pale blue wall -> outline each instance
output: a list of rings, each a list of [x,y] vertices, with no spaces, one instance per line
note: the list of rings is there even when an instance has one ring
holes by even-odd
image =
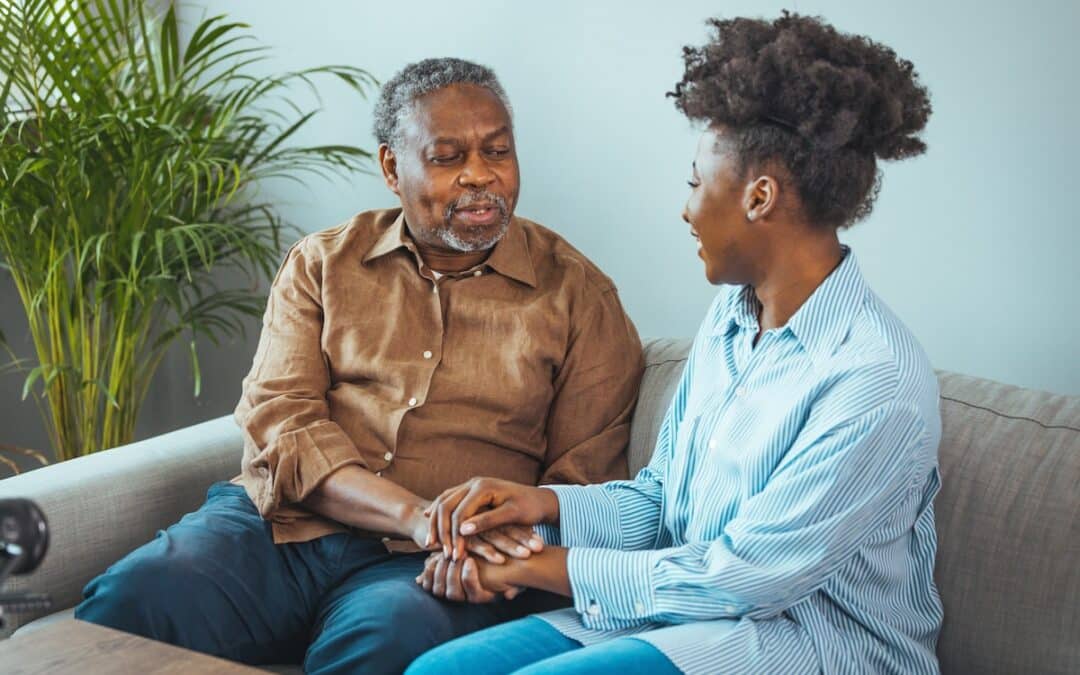
[[[697,133],[663,96],[681,74],[680,47],[705,38],[705,16],[774,15],[783,7],[820,14],[844,30],[869,34],[913,61],[932,91],[935,112],[928,129],[929,154],[917,160],[885,167],[884,188],[873,216],[847,236],[875,288],[918,335],[936,366],[1032,387],[1080,395],[1080,367],[1076,334],[1080,326],[1080,280],[1074,260],[1080,248],[1080,224],[1074,214],[1080,134],[1077,126],[1080,1],[1025,2],[820,0],[816,2],[567,2],[492,2],[468,4],[415,0],[394,3],[335,0],[181,0],[182,15],[190,21],[208,10],[251,23],[261,42],[277,50],[268,71],[334,63],[358,64],[384,80],[408,62],[429,56],[452,55],[476,60],[496,68],[514,103],[524,185],[518,212],[557,229],[591,257],[617,282],[626,306],[643,335],[691,335],[712,294],[680,214]],[[182,350],[164,365],[139,426],[141,437],[230,411],[254,346],[251,340],[221,354],[207,351],[203,400],[194,401]],[[393,205],[393,197],[376,177],[361,176],[348,183],[318,183],[305,190],[283,182],[265,188],[307,232],[331,226],[364,209]],[[369,103],[359,102],[337,86],[322,89],[325,113],[303,140],[372,146]],[[33,405],[16,403],[20,384],[9,375],[0,380],[0,441],[45,448]],[[19,342],[22,323],[7,279],[0,279],[0,329]]]
[[[1009,2],[820,0],[816,2],[488,2],[472,6],[445,2],[307,2],[302,12],[289,0],[218,0],[204,5],[251,22],[262,41],[277,48],[279,68],[343,62],[364,66],[383,80],[410,61],[434,55],[458,55],[493,66],[502,79],[514,103],[524,186],[518,212],[560,230],[614,278],[631,315],[644,335],[691,335],[712,294],[680,214],[696,133],[663,95],[681,73],[680,46],[705,38],[704,17],[774,14],[784,7],[820,14],[844,30],[869,34],[914,62],[932,92],[935,111],[926,135],[931,151],[920,159],[885,167],[884,188],[873,216],[847,235],[874,287],[919,336],[936,366],[1028,386],[1080,394],[1080,368],[1076,334],[1080,326],[1080,282],[1073,259],[1080,250],[1080,226],[1074,211],[1080,132],[1077,128],[1080,2]],[[347,185],[316,185],[309,192],[281,185],[280,196],[293,202],[288,212],[307,231],[335,224],[355,211],[394,203],[379,179],[362,177]],[[324,122],[309,138],[371,145],[369,109],[335,89],[326,89]]]

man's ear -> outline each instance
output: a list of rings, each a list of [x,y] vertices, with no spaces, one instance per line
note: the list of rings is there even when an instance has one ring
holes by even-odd
[[[378,156],[379,164],[383,174],[386,185],[393,193],[400,196],[397,171],[396,156],[385,142],[378,147]]]

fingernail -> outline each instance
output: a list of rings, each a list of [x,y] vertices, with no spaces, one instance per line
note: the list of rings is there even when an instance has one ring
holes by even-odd
[[[461,533],[466,535],[471,534],[476,531],[476,526],[471,523],[467,523],[462,525],[460,529]]]
[[[519,546],[516,548],[516,552],[520,555],[524,556],[530,554],[529,550],[523,546]]]
[[[543,544],[542,540],[538,538],[533,538],[529,540],[529,545],[538,551],[541,547],[542,549]]]
[[[497,564],[501,564],[505,563],[506,560],[504,556],[500,554],[496,554],[495,557],[495,561]]]

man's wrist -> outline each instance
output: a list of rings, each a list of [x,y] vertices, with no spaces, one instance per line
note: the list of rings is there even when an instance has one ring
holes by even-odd
[[[423,512],[429,503],[425,500],[409,501],[401,505],[400,517],[396,521],[402,524],[397,534],[411,539],[422,524],[426,524],[428,519]]]

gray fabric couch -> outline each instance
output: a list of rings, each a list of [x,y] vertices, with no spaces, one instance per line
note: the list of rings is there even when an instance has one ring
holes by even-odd
[[[1080,673],[1080,398],[1048,394],[951,373],[941,373],[943,439],[939,455],[944,486],[936,502],[939,548],[936,575],[947,616],[937,651],[944,673]],[[0,481],[0,497],[28,497],[37,501],[49,518],[53,545],[43,565],[30,576],[12,578],[5,591],[28,590],[51,593],[58,609],[77,604],[82,586],[116,560],[201,503],[209,484],[236,474],[241,453],[241,434],[227,416],[165,435]],[[688,340],[661,339],[647,342],[647,368],[632,429],[631,466],[635,470],[648,460],[664,412],[672,396],[689,348]],[[25,616],[14,619],[25,623],[38,617]]]

